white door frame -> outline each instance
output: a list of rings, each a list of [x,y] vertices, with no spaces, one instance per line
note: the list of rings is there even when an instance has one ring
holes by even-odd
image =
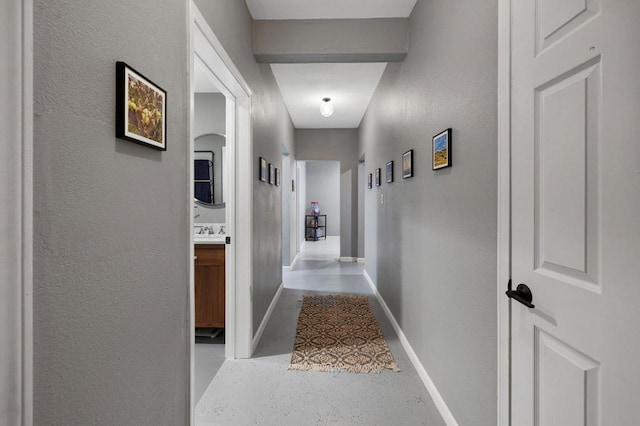
[[[301,250],[302,240],[303,236],[302,231],[303,228],[301,215],[302,215],[300,204],[302,202],[300,195],[301,188],[300,165],[300,161],[295,161],[296,185],[296,243],[296,253],[299,253]]]
[[[33,423],[33,218],[33,7],[32,0],[7,0],[0,3],[0,97],[0,198],[2,202],[0,215],[0,424],[28,426]]]
[[[511,123],[511,0],[499,0],[498,36],[498,184],[497,263],[497,331],[498,335],[497,386],[498,391],[497,400],[497,425],[502,426],[510,426],[510,300],[505,296],[506,287],[511,275]]]
[[[190,115],[189,137],[189,181],[192,186],[194,119],[194,61],[196,46],[203,46],[198,55],[212,72],[220,83],[220,89],[227,98],[226,119],[226,138],[228,146],[226,153],[226,179],[225,188],[231,196],[226,197],[227,232],[231,237],[231,244],[226,246],[226,282],[225,357],[230,358],[249,358],[252,354],[253,329],[252,322],[252,284],[253,280],[252,253],[253,223],[252,219],[253,191],[253,178],[254,174],[251,120],[251,90],[218,39],[193,1],[190,1],[189,21],[188,25],[189,37]],[[194,271],[191,265],[189,278],[190,340],[189,344],[190,362],[190,390],[191,414],[195,408],[194,393],[194,352],[195,348]],[[193,186],[187,200],[189,208],[191,229],[193,229]],[[190,249],[188,255],[188,263],[193,266],[193,232],[189,232]],[[192,414],[191,425],[195,421]]]

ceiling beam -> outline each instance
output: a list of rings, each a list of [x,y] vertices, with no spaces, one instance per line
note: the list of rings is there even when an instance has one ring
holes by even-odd
[[[409,43],[409,22],[407,18],[377,18],[375,19],[331,19],[309,20],[254,20],[253,25],[253,48],[256,61],[260,63],[328,63],[387,62],[402,62],[407,55]]]

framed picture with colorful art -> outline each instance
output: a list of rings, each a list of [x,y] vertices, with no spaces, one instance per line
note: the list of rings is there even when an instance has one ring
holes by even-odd
[[[117,61],[116,69],[116,137],[151,147],[160,150],[166,150],[166,128],[167,92],[125,63]]]
[[[409,150],[402,155],[402,175],[403,179],[409,178],[413,177],[413,166],[412,162],[413,150]]]
[[[451,158],[451,135],[452,129],[449,128],[432,137],[432,166],[433,170],[436,170],[453,166],[452,165]]]
[[[394,162],[392,161],[390,161],[386,163],[386,182],[388,183],[392,183],[393,181],[393,166]]]

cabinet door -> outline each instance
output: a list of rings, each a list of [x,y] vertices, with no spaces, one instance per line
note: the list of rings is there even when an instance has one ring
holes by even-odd
[[[196,327],[210,327],[223,328],[225,324],[225,245],[210,245],[208,246],[198,245],[195,251],[196,256],[195,265],[195,322]]]

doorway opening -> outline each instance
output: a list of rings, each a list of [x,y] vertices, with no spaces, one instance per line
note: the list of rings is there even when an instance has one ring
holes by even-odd
[[[199,400],[225,359],[225,313],[226,309],[225,290],[226,286],[225,261],[225,241],[227,234],[227,210],[225,201],[228,196],[226,185],[227,180],[225,164],[227,147],[226,134],[227,102],[233,109],[233,98],[227,98],[221,89],[223,87],[217,78],[204,62],[196,50],[194,61],[194,91],[193,145],[194,249],[195,320],[195,364],[194,368],[195,401]]]
[[[299,217],[300,243],[299,258],[308,260],[320,256],[324,258],[328,256],[338,259],[340,254],[341,218],[341,174],[339,161],[321,161],[309,160],[298,162],[299,178]]]
[[[365,213],[364,215],[365,207],[365,188],[367,177],[366,178],[365,157],[364,153],[359,160],[358,169],[358,187],[357,191],[358,203],[357,207],[358,215],[358,229],[357,236],[358,234],[357,247],[357,262],[361,264],[365,264]]]
[[[296,247],[296,229],[295,225],[296,211],[296,197],[294,177],[295,175],[295,165],[287,148],[283,144],[282,149],[282,160],[281,164],[282,174],[281,184],[282,188],[282,267],[287,268],[292,266],[297,252]]]
[[[251,299],[252,265],[251,245],[252,237],[252,196],[253,174],[247,171],[252,170],[251,117],[250,107],[251,91],[201,13],[192,1],[190,7],[190,46],[189,50],[190,100],[190,158],[189,165],[190,187],[188,203],[191,224],[189,261],[191,265],[189,285],[190,323],[190,396],[192,411],[221,363],[228,358],[249,358],[252,354],[252,303]],[[199,360],[207,360],[206,365],[199,366]],[[217,359],[211,360],[211,352],[215,352]],[[237,204],[247,208],[236,209]]]

